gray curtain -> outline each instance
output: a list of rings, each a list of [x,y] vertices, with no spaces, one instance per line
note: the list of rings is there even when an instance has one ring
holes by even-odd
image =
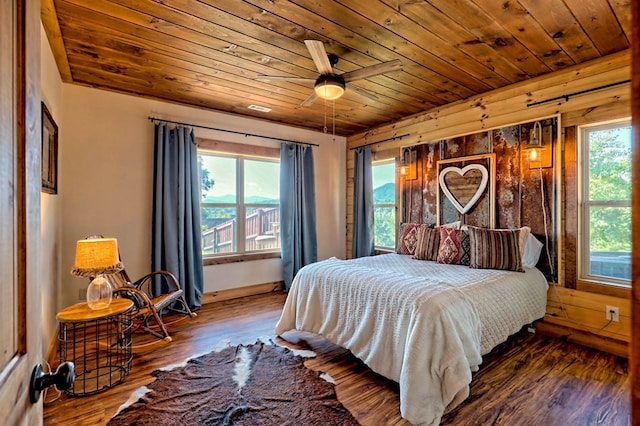
[[[354,178],[353,207],[353,223],[352,258],[374,255],[374,222],[373,191],[372,168],[372,157],[370,148],[366,147],[364,148],[356,148],[355,153]]]
[[[193,131],[190,127],[179,126],[173,129],[162,123],[155,125],[154,172],[153,212],[152,227],[152,270],[167,270],[175,276],[183,288],[186,301],[191,309],[198,309],[201,305],[200,299],[203,293],[203,275],[200,215],[200,183],[197,156],[197,147]],[[167,291],[159,286],[164,284],[157,281],[155,291]]]
[[[282,144],[281,148],[280,195],[281,223],[281,251],[283,267],[283,276],[286,292],[290,289],[295,274],[304,266],[317,261],[317,246],[316,221],[314,171],[312,147],[295,144]]]

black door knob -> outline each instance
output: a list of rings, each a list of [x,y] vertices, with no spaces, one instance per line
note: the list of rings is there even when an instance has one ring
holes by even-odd
[[[57,389],[62,391],[71,388],[75,379],[75,367],[73,363],[69,362],[65,362],[59,365],[55,373],[44,373],[41,364],[37,364],[32,373],[29,390],[30,401],[34,403],[38,402],[41,392],[52,385],[55,385]]]

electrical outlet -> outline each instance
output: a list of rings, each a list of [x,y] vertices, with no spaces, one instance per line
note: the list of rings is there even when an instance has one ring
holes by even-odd
[[[80,290],[79,288],[78,299],[79,300],[86,300],[86,296],[87,290],[86,288],[81,288]]]
[[[614,322],[618,322],[620,321],[619,314],[619,307],[611,306],[606,306],[606,319]]]

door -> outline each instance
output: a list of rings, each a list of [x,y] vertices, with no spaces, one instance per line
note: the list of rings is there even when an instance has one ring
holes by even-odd
[[[31,372],[35,364],[42,361],[42,347],[38,330],[40,322],[40,296],[37,290],[37,265],[40,212],[40,155],[39,24],[39,0],[0,0],[0,423],[7,424],[37,425],[42,423],[42,403],[31,404],[28,391]]]

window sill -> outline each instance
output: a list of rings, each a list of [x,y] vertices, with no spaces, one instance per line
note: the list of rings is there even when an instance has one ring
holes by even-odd
[[[269,259],[281,258],[280,252],[259,252],[261,253],[241,254],[236,254],[227,256],[209,257],[203,257],[203,266],[207,266],[225,264],[242,262],[258,260]]]
[[[375,248],[374,253],[376,255],[387,254],[396,252],[394,251],[396,250],[389,248]]]
[[[576,284],[576,290],[613,296],[628,299],[631,297],[631,288],[623,285],[605,282],[578,280]]]

